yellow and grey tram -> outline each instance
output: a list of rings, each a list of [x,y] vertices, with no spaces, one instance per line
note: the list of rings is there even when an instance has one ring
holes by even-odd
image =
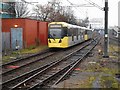
[[[48,29],[49,27],[48,32],[48,47],[51,48],[67,48],[71,46],[75,45],[84,41],[92,38],[92,33],[93,31],[94,30],[90,29],[83,27],[75,25],[69,24],[65,22],[51,22],[50,24],[49,22]]]

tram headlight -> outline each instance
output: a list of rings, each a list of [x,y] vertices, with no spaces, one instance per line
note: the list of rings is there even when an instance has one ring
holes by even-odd
[[[60,43],[63,41],[60,39],[59,42]]]

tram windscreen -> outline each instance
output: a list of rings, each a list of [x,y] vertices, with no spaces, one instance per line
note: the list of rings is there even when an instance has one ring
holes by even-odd
[[[56,38],[61,38],[61,34],[62,30],[60,29],[49,29],[49,36],[47,37],[55,39]]]

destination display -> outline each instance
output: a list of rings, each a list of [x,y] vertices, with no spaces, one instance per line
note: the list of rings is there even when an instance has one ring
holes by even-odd
[[[63,26],[59,25],[53,24],[55,25],[50,25],[50,27],[61,27]]]

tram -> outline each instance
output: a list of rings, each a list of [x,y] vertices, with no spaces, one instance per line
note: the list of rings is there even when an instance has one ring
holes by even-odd
[[[75,25],[70,24],[65,22],[51,22],[50,24],[49,22],[48,29],[48,47],[51,48],[67,48],[77,44],[83,42],[92,38],[92,37],[93,30],[92,29],[88,29],[88,28]]]

